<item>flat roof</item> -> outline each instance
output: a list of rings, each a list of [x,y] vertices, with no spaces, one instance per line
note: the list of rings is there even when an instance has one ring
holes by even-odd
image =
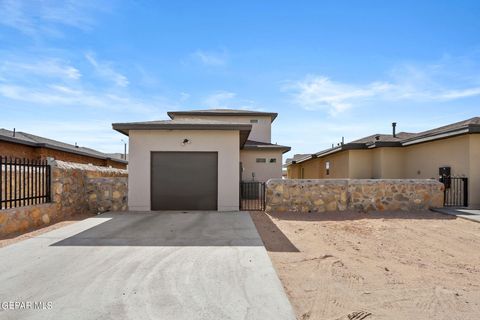
[[[245,144],[243,149],[246,150],[263,150],[261,151],[270,150],[281,150],[283,154],[291,150],[291,148],[292,147],[275,144],[256,141],[251,140],[247,140]]]
[[[229,130],[240,131],[240,144],[242,148],[247,140],[252,128],[252,124],[226,122],[210,120],[194,119],[189,119],[187,120],[165,120],[141,122],[119,123],[113,123],[112,125],[113,129],[128,136],[130,130]]]
[[[212,116],[223,116],[227,115],[242,116],[269,116],[271,119],[271,123],[275,120],[279,113],[267,112],[255,111],[251,110],[233,109],[206,109],[204,110],[200,110],[178,111],[171,111],[167,112],[168,116],[172,119],[177,115],[184,115],[203,116],[207,115]]]

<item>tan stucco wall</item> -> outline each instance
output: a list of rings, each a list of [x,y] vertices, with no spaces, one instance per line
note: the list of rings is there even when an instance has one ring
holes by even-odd
[[[405,178],[405,153],[402,148],[390,147],[385,148],[379,148],[382,154],[381,169],[381,179],[398,179]]]
[[[304,177],[302,178],[307,179],[339,178],[347,178],[348,170],[349,156],[348,151],[344,151],[339,153],[325,157],[321,158],[314,158],[298,164],[289,165],[287,169],[288,171],[288,179],[301,179],[301,171],[303,167]],[[330,170],[329,175],[326,175],[326,163],[328,160],[330,163]]]
[[[300,168],[301,168],[299,164],[291,164],[287,166],[287,178],[290,179],[299,179],[300,177]]]
[[[372,178],[372,152],[369,150],[351,150],[347,151],[349,159],[348,160],[348,176],[345,178],[360,179],[368,179]]]
[[[454,176],[465,176],[469,178],[469,199],[470,207],[480,207],[480,134],[471,134],[404,147],[387,147],[368,150],[355,150],[343,151],[329,156],[309,160],[300,164],[290,165],[288,178],[297,180],[300,176],[300,168],[304,167],[305,179],[340,178],[348,178],[361,179],[365,178],[384,179],[438,179],[438,171],[440,167],[450,166]],[[330,176],[323,175],[326,161],[330,161]]]
[[[469,135],[461,136],[419,144],[402,148],[404,152],[405,178],[438,178],[438,171],[439,167],[450,166],[452,171],[452,175],[459,176],[469,176]]]
[[[470,156],[469,159],[469,195],[470,207],[475,208],[480,208],[480,134],[470,134],[469,137]]]
[[[190,119],[202,119],[222,121],[236,123],[247,123],[252,125],[252,129],[248,139],[251,140],[269,143],[271,142],[271,118],[268,116],[200,116],[182,115],[178,115],[174,118],[179,120]],[[250,123],[250,120],[258,120],[258,123]]]
[[[349,155],[348,151],[342,151],[335,154],[324,157],[322,159],[324,162],[323,169],[325,169],[326,164],[327,160],[330,164],[330,174],[328,175],[324,174],[324,178],[348,178],[349,160]]]
[[[378,179],[382,177],[382,172],[381,168],[382,160],[382,152],[381,148],[378,148],[371,150],[372,154],[372,178],[374,179]]]
[[[377,179],[399,179],[404,178],[404,166],[405,168],[404,159],[404,151],[402,148],[390,147],[384,147],[382,148],[377,148],[370,150],[371,156],[371,170],[372,178]]]
[[[239,131],[223,131],[203,130],[176,130],[172,131],[160,130],[131,130],[129,136],[130,149],[129,170],[129,186],[128,201],[130,210],[150,210],[150,151],[205,151],[218,152],[218,211],[237,211],[239,207],[239,135]],[[191,144],[181,145],[184,138],[191,140]]]
[[[243,181],[252,181],[252,172],[256,173],[255,174],[255,181],[259,181],[264,182],[272,178],[282,178],[282,151],[266,151],[244,150],[240,150],[240,161],[242,162],[243,170],[242,177]],[[255,158],[265,158],[267,163],[257,163]],[[276,158],[276,163],[271,163],[269,162],[271,158]]]

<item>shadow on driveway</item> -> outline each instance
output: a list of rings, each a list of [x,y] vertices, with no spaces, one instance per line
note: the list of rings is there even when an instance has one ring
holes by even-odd
[[[242,213],[198,212],[193,213],[173,212],[128,212],[126,213],[113,213],[103,214],[98,216],[103,222],[74,235],[52,244],[51,246],[176,246],[264,246],[248,214]]]
[[[281,220],[306,221],[313,221],[317,222],[326,221],[343,221],[350,220],[373,219],[397,219],[420,220],[453,220],[457,217],[442,214],[431,211],[394,211],[372,212],[355,212],[350,211],[346,212],[334,212],[312,213],[282,212],[278,212],[268,213],[272,217]]]

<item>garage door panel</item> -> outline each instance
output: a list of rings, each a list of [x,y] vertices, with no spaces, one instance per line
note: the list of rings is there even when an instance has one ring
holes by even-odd
[[[218,173],[218,156],[217,152],[152,152],[151,157],[151,204],[152,210],[217,210]]]

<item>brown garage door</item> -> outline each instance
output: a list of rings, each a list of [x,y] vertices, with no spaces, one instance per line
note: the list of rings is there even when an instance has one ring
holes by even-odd
[[[151,152],[151,206],[152,210],[217,210],[217,188],[218,156],[217,152]]]

